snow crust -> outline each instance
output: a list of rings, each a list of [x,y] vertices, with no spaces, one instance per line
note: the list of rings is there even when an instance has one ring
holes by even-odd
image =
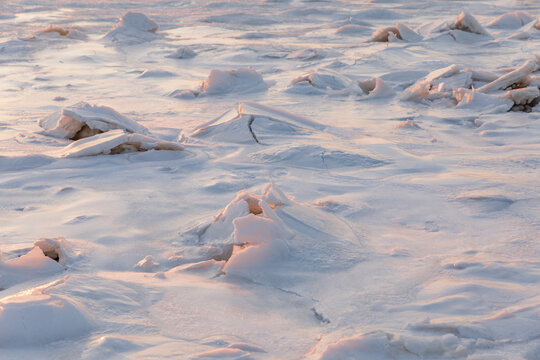
[[[539,177],[540,99],[540,4],[534,1],[442,2],[380,0],[366,1],[124,1],[2,1],[0,21],[0,359],[7,359],[416,359],[540,359]]]

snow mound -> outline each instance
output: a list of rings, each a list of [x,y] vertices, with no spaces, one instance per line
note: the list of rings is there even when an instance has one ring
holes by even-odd
[[[64,238],[60,237],[53,238],[39,238],[34,242],[34,246],[40,248],[44,255],[56,261],[61,265],[66,266],[71,259],[76,255],[67,242]]]
[[[228,274],[246,275],[263,268],[271,267],[274,263],[279,261],[288,254],[289,250],[286,240],[290,236],[281,223],[272,212],[270,207],[262,199],[259,204],[263,210],[264,217],[251,213],[245,216],[234,219],[233,223],[234,229],[234,246],[231,256],[223,268],[223,271]]]
[[[104,36],[104,39],[114,42],[129,45],[154,40],[156,37],[155,33],[159,28],[159,26],[145,15],[141,13],[131,12],[127,12],[122,17],[116,26]]]
[[[91,325],[84,312],[81,305],[74,301],[57,295],[49,295],[39,290],[25,291],[0,300],[0,347],[17,347],[40,346],[56,341],[82,336],[90,331]]]
[[[397,359],[422,359],[427,358],[431,359],[448,358],[464,358],[473,353],[475,342],[468,339],[462,339],[451,333],[434,336],[401,336],[380,331],[376,331],[359,335],[339,337],[339,333],[326,336],[307,354],[306,359],[329,360],[374,359],[388,360]]]
[[[503,14],[493,20],[487,25],[488,27],[508,29],[516,29],[521,27],[535,20],[537,20],[527,12],[518,10],[518,11],[511,12]]]
[[[293,79],[287,91],[292,93],[313,94],[323,94],[327,93],[334,94],[362,93],[355,82],[348,78],[334,71],[326,69],[318,69]]]
[[[209,75],[206,81],[203,82],[201,89],[201,93],[211,95],[227,93],[244,93],[258,91],[265,91],[267,86],[261,75],[251,68],[239,68],[241,69],[224,71],[213,69]]]
[[[0,261],[0,290],[5,289],[16,284],[30,280],[42,278],[63,272],[65,268],[51,257],[45,255],[40,246],[34,246],[29,252],[19,257],[5,261]],[[47,249],[50,249],[43,245],[41,239],[35,242]],[[49,250],[47,254],[52,254]]]
[[[178,49],[173,53],[169,55],[167,55],[168,58],[181,59],[187,59],[195,57],[197,54],[190,47],[184,46]]]
[[[79,157],[100,155],[107,154],[117,154],[129,152],[156,150],[170,150],[174,151],[185,150],[181,144],[174,142],[166,141],[152,137],[136,133],[129,133],[121,129],[113,130],[86,138],[78,140],[66,146],[60,153],[60,157]]]
[[[175,267],[167,272],[167,276],[173,273],[184,272],[194,274],[199,276],[203,276],[211,278],[216,276],[222,273],[222,268],[225,263],[224,259],[219,261],[214,259],[211,259],[198,262],[186,264]]]
[[[211,71],[207,79],[202,84],[199,90],[175,90],[169,95],[177,98],[189,99],[203,95],[217,95],[233,93],[244,94],[254,92],[266,91],[268,87],[260,74],[251,68],[240,68],[235,70],[231,69],[224,71],[215,69]]]
[[[157,69],[146,69],[137,77],[140,78],[166,78],[178,76],[176,74],[169,71]]]
[[[149,255],[147,255],[144,259],[140,260],[134,267],[135,270],[145,272],[150,272],[154,271],[158,268],[160,264],[154,260],[153,256]]]
[[[359,244],[355,233],[340,219],[319,209],[296,203],[272,183],[264,188],[261,195],[241,191],[225,208],[218,212],[211,223],[198,229],[196,242],[222,249],[222,253],[212,259],[226,261],[222,269],[223,273],[263,281],[287,277],[291,281],[294,277],[293,267],[298,272],[316,269],[337,269],[349,266],[359,259]]]
[[[375,79],[370,79],[359,82],[359,86],[366,95],[370,98],[381,98],[390,97],[395,95],[394,89],[381,78],[373,78]]]
[[[317,48],[306,48],[302,49],[296,50],[292,52],[285,57],[288,59],[306,61],[311,61],[324,59],[329,57],[333,57],[341,55],[339,52],[333,51],[329,51]]]
[[[81,102],[71,106],[63,108],[60,112],[56,112],[38,121],[39,126],[46,130],[45,133],[51,136],[76,140],[84,138],[116,129],[122,129],[134,133],[149,134],[149,131],[143,126],[119,113],[110,107],[94,105],[85,102]]]
[[[407,25],[403,23],[398,23],[394,26],[388,27],[375,31],[372,35],[372,41],[377,42],[393,42],[397,40],[400,40],[408,42],[415,42],[422,41],[423,37]]]
[[[336,30],[336,34],[344,35],[348,35],[352,36],[356,35],[360,35],[371,32],[371,27],[355,24],[347,24],[340,27]]]
[[[275,138],[294,135],[306,135],[316,131],[324,130],[324,126],[309,119],[296,115],[290,113],[286,111],[268,106],[246,101],[239,104],[237,108],[229,111],[214,119],[200,126],[191,133],[191,137],[214,141],[248,144],[263,143],[267,143],[274,140]]]
[[[325,147],[317,145],[304,145],[294,146],[286,143],[285,145],[277,146],[250,154],[250,157],[258,163],[263,162],[281,164],[287,164],[287,166],[326,169],[335,169],[351,167],[366,168],[372,168],[382,166],[385,162],[353,149]]]

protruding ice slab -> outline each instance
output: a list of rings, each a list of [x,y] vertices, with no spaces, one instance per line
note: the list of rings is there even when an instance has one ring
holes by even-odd
[[[424,38],[414,30],[407,25],[403,23],[397,22],[396,26],[392,26],[377,30],[372,35],[372,41],[377,42],[392,42],[398,40],[409,42],[419,42]]]
[[[145,151],[153,149],[156,150],[184,150],[183,146],[179,143],[171,142],[136,133],[129,133],[119,129],[76,141],[64,148],[60,154],[63,157],[80,157],[107,154],[117,154],[126,152]]]
[[[315,131],[323,131],[325,126],[307,118],[290,113],[284,110],[260,104],[253,102],[247,101],[238,104],[238,107],[227,112],[195,129],[191,135],[193,137],[216,141],[239,143],[264,143],[271,140],[275,137],[297,135],[304,135],[309,134]]]
[[[38,121],[39,126],[46,130],[46,134],[57,137],[71,139],[75,140],[116,129],[122,129],[134,133],[149,134],[149,131],[143,126],[121,114],[109,107],[89,104],[85,102],[81,102],[74,105],[63,108],[60,112],[56,112]]]

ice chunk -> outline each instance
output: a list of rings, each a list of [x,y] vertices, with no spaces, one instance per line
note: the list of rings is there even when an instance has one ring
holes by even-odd
[[[372,41],[377,42],[389,42],[394,37],[400,40],[411,42],[415,42],[422,41],[423,37],[407,25],[403,23],[397,22],[396,26],[392,26],[377,30],[372,35]]]
[[[134,267],[135,270],[146,272],[151,272],[158,268],[160,264],[154,260],[153,256],[149,255],[147,255],[147,256],[138,262]]]
[[[68,145],[60,152],[60,156],[65,157],[78,157],[91,156],[105,154],[117,154],[127,152],[154,150],[171,150],[176,151],[185,149],[180,143],[166,141],[145,135],[134,133],[129,133],[119,129],[109,131],[109,132],[78,140]]]
[[[145,15],[141,13],[131,12],[127,12],[122,17],[119,23],[110,31],[105,35],[104,39],[115,42],[129,45],[152,40],[156,37],[155,33],[159,28],[159,26]]]
[[[535,71],[537,66],[535,60],[529,60],[522,65],[518,68],[508,73],[501,76],[497,79],[477,89],[482,93],[486,93],[497,90],[503,90],[509,87],[525,87],[530,83],[529,74],[534,71]]]
[[[82,305],[72,300],[56,295],[49,295],[40,290],[26,291],[0,300],[0,347],[18,347],[41,346],[52,342],[81,336],[87,333],[92,327],[84,312]]]
[[[450,28],[453,30],[459,30],[480,35],[490,35],[477,20],[470,14],[466,12],[462,12],[456,19],[452,26]]]
[[[434,100],[442,98],[448,98],[452,96],[452,91],[456,88],[469,88],[472,84],[472,72],[463,70],[458,66],[454,64],[447,67],[433,71],[427,75],[424,79],[419,81],[414,85],[406,89],[403,94],[403,100]]]
[[[149,131],[143,126],[119,113],[110,107],[104,106],[92,105],[85,102],[81,102],[72,106],[66,107],[59,112],[54,113],[38,121],[39,126],[46,130],[46,134],[57,137],[77,140],[112,130],[117,129],[123,129],[132,132],[144,134],[149,134]]]

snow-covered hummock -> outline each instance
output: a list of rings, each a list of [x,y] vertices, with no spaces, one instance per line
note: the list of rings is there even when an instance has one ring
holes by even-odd
[[[155,270],[159,267],[160,264],[154,260],[153,256],[149,255],[147,255],[147,256],[138,262],[134,267],[135,270],[140,271],[147,272],[151,272]]]
[[[225,71],[221,70],[213,69],[206,80],[202,84],[199,90],[175,90],[169,95],[173,97],[189,99],[202,95],[216,95],[233,93],[242,94],[267,90],[268,86],[265,82],[260,74],[249,66],[248,68],[240,68],[235,70],[231,69]]]
[[[23,291],[12,296],[0,299],[0,348],[14,348],[18,347],[25,348],[41,346],[57,341],[79,337],[88,333],[92,328],[91,322],[89,321],[81,304],[62,296],[47,293],[47,289],[38,289]]]
[[[118,154],[128,152],[155,150],[171,150],[176,151],[185,149],[182,145],[176,142],[172,142],[137,133],[129,133],[122,129],[118,129],[78,140],[66,146],[60,153],[60,157],[79,157],[100,155],[109,154]]]
[[[372,35],[372,41],[377,42],[395,42],[396,40],[400,40],[408,42],[415,42],[422,41],[423,37],[407,25],[403,23],[397,22],[396,26],[392,26],[377,30]]]
[[[210,95],[230,93],[243,93],[255,91],[264,91],[267,89],[267,85],[260,74],[251,68],[241,68],[234,70],[230,69],[225,71],[215,69],[211,71],[207,79],[203,83],[201,87],[201,93]]]
[[[290,113],[286,111],[268,106],[249,101],[245,101],[238,104],[237,108],[228,111],[216,118],[196,128],[189,136],[191,137],[214,141],[249,144],[262,143],[264,144],[284,136],[308,134],[314,131],[320,131],[324,129],[324,126],[310,119]]]
[[[41,249],[44,255],[56,261],[60,264],[64,266],[77,255],[75,251],[71,249],[70,245],[68,243],[64,238],[60,237],[56,237],[52,238],[41,238],[37,239],[34,243],[34,247],[37,247]]]
[[[363,81],[359,81],[359,86],[369,98],[379,98],[390,97],[396,94],[395,93],[394,89],[381,78],[374,78],[372,79],[368,79]]]
[[[287,91],[291,93],[312,94],[316,95],[329,93],[332,94],[345,94],[354,93],[361,94],[361,91],[356,83],[342,74],[325,68],[321,68],[297,77],[293,79]]]
[[[65,270],[63,266],[51,258],[45,255],[43,250],[38,246],[34,246],[29,252],[19,257],[5,261],[0,261],[0,290],[5,289],[16,284],[30,280],[42,278],[63,272]]]
[[[537,19],[532,16],[532,15],[525,11],[521,11],[517,11],[509,12],[501,15],[488,23],[488,27],[507,29],[517,29]]]
[[[155,33],[159,29],[159,25],[150,19],[145,14],[134,12],[127,12],[122,17],[116,26],[104,36],[104,39],[122,44],[129,45],[154,40],[156,37]]]
[[[222,249],[222,254],[213,257],[227,260],[222,269],[223,273],[255,279],[272,281],[286,275],[290,280],[294,279],[295,273],[280,274],[281,270],[294,268],[299,273],[314,268],[333,268],[350,266],[350,261],[357,261],[359,254],[358,241],[353,231],[341,220],[316,208],[297,203],[286,195],[271,182],[263,190],[261,196],[243,190],[223,209],[217,214],[209,225],[201,228],[198,234],[198,242]]]
[[[362,35],[371,31],[371,28],[368,26],[357,24],[347,24],[340,27],[336,30],[336,34],[345,35],[355,36],[356,35]]]
[[[116,129],[122,129],[134,133],[149,134],[149,131],[143,126],[119,113],[110,107],[90,104],[85,102],[81,102],[74,105],[63,108],[60,112],[56,112],[38,121],[39,126],[46,130],[45,133],[55,137],[77,140]]]

